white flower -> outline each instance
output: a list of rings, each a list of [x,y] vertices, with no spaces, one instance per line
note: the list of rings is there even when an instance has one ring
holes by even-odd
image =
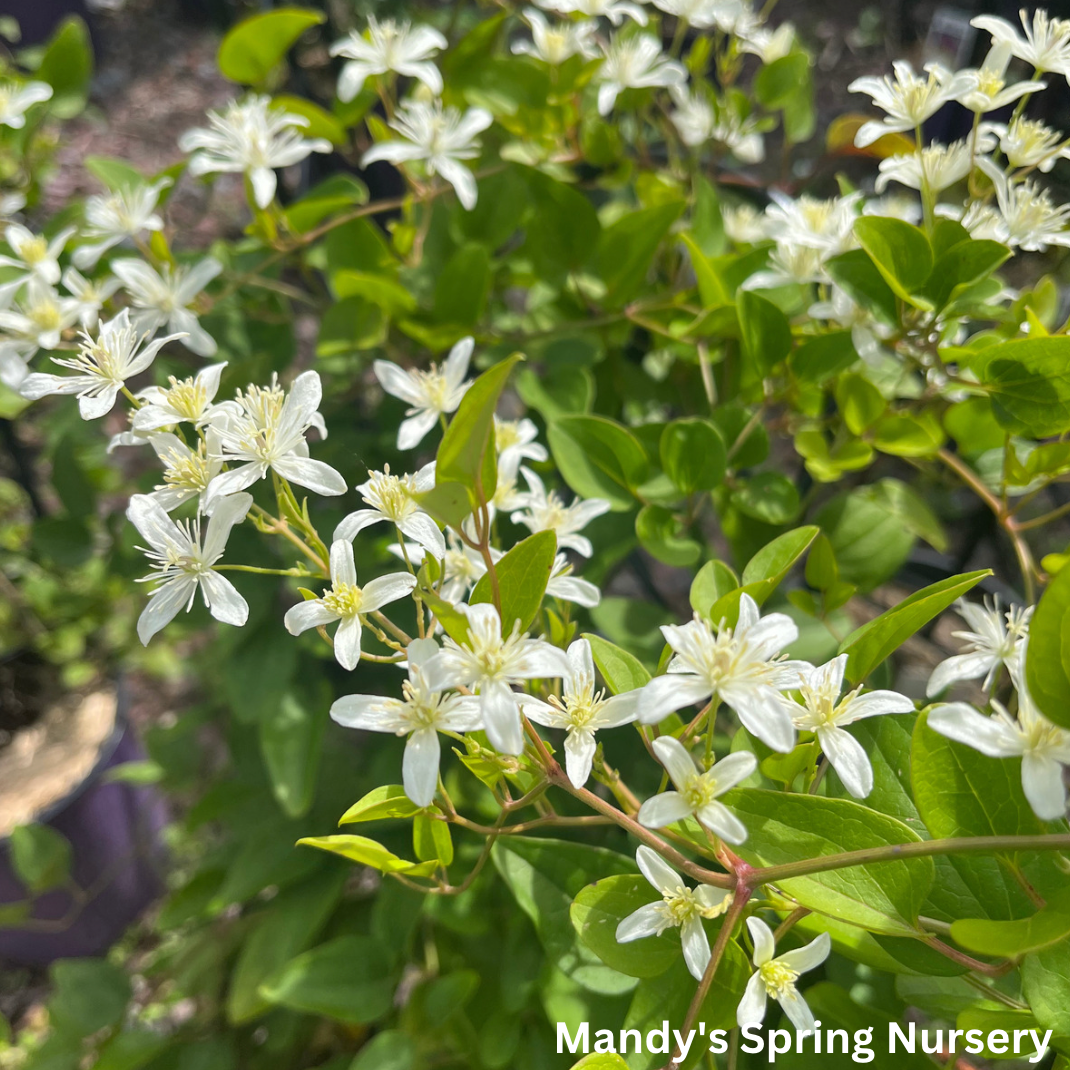
[[[1070,732],[1049,722],[1037,708],[1025,684],[1023,673],[1024,654],[1011,670],[1018,695],[1018,713],[1016,719],[999,703],[993,700],[994,715],[986,716],[966,703],[952,703],[934,707],[929,713],[928,726],[947,737],[971,747],[990,757],[999,758],[1022,757],[1021,776],[1023,791],[1035,814],[1043,820],[1059,820],[1064,817],[1067,805],[1063,766],[1070,765]]]
[[[770,64],[790,53],[795,43],[795,31],[792,23],[783,23],[774,32],[763,26],[741,26],[738,31],[741,51],[758,56],[764,64]]]
[[[1063,75],[1070,79],[1070,21],[1050,18],[1046,11],[1038,8],[1033,11],[1032,25],[1029,23],[1027,10],[1023,8],[1020,13],[1024,36],[1009,22],[998,17],[987,15],[978,16],[971,20],[971,25],[990,33],[995,45],[1006,45],[1013,55],[1029,63],[1039,71],[1052,71]]]
[[[390,361],[376,360],[373,364],[373,371],[381,386],[386,392],[407,402],[411,407],[399,428],[397,444],[399,449],[410,449],[418,445],[443,414],[455,412],[469,384],[464,383],[474,345],[473,338],[467,337],[455,344],[441,370],[434,362],[428,370],[415,369],[408,372]]]
[[[100,418],[110,412],[127,380],[146,370],[164,345],[181,336],[171,335],[154,340],[142,347],[143,337],[130,325],[128,313],[125,309],[107,323],[102,324],[96,340],[84,332],[77,356],[73,358],[52,358],[53,362],[77,373],[71,376],[35,373],[26,377],[20,388],[21,396],[35,400],[47,395],[74,395],[78,397],[80,415],[86,420]]]
[[[880,173],[874,186],[878,193],[883,192],[891,180],[916,190],[926,189],[932,192],[939,192],[966,178],[970,172],[974,157],[970,145],[963,141],[958,141],[946,146],[938,143],[931,144],[914,153],[891,156],[881,160],[879,166]]]
[[[180,136],[178,144],[182,152],[193,153],[189,163],[189,172],[196,176],[219,172],[244,173],[252,185],[256,205],[264,210],[275,196],[277,183],[275,169],[288,167],[303,160],[313,152],[330,152],[333,148],[328,140],[321,138],[305,139],[298,131],[309,126],[309,119],[273,107],[270,96],[250,95],[240,101],[231,101],[223,112],[208,112],[209,128],[193,128]]]
[[[223,554],[232,527],[244,520],[253,496],[242,493],[219,500],[201,542],[200,518],[180,524],[170,518],[158,501],[147,495],[136,495],[131,498],[126,515],[149,544],[144,550],[156,572],[143,578],[143,582],[159,582],[158,586],[150,592],[148,604],[139,619],[137,627],[139,637],[144,645],[183,609],[189,610],[198,591],[215,619],[238,627],[248,619],[248,605],[230,582],[212,568]]]
[[[590,539],[578,533],[592,520],[608,511],[611,503],[602,499],[586,499],[575,498],[566,506],[555,491],[547,491],[542,481],[533,471],[524,467],[522,471],[528,486],[528,492],[524,497],[524,508],[512,514],[511,520],[526,527],[533,533],[549,530],[556,532],[559,549],[571,549],[585,557],[590,557],[594,551]]]
[[[857,192],[846,196],[827,199],[819,199],[804,195],[794,200],[775,190],[770,193],[773,201],[766,210],[766,232],[775,238],[779,246],[798,246],[822,250],[829,257],[854,247],[853,228],[858,216],[858,207],[862,194]]]
[[[740,288],[748,290],[769,289],[788,285],[824,282],[829,279],[823,261],[829,254],[821,248],[796,243],[780,242],[771,254],[768,267],[751,275]]]
[[[391,72],[418,79],[434,94],[441,94],[443,87],[441,75],[431,58],[436,52],[447,47],[448,42],[438,31],[428,26],[411,27],[409,22],[398,24],[393,20],[378,21],[369,15],[367,37],[353,30],[347,37],[332,44],[330,51],[331,56],[342,56],[349,60],[343,67],[338,82],[338,98],[344,102],[352,101],[361,90],[367,78]]]
[[[548,702],[538,698],[522,698],[521,707],[526,716],[540,725],[565,730],[566,772],[572,784],[579,789],[589,778],[596,749],[595,733],[600,729],[617,727],[635,721],[638,695],[637,690],[606,698],[604,690],[595,690],[595,670],[589,641],[582,638],[573,642],[566,652],[570,670],[563,676],[562,697],[551,695]]]
[[[9,82],[0,85],[0,124],[19,130],[25,126],[25,113],[33,104],[50,100],[53,94],[53,88],[45,82],[31,81],[20,86]]]
[[[612,111],[618,95],[625,90],[652,87],[666,87],[686,84],[687,74],[683,65],[664,56],[659,40],[647,34],[633,37],[615,37],[605,49],[605,60],[595,75],[599,84],[597,101],[599,114],[606,116]]]
[[[26,195],[20,191],[12,191],[10,192],[0,192],[0,221],[8,222],[15,215],[24,209],[26,204]]]
[[[865,798],[873,789],[873,774],[871,764],[864,749],[844,727],[861,719],[879,715],[914,712],[914,704],[909,698],[889,690],[879,690],[860,695],[861,686],[840,699],[848,656],[844,653],[823,666],[802,671],[800,685],[801,703],[788,697],[784,698],[796,729],[814,733],[822,749],[850,793],[857,798]]]
[[[922,219],[922,208],[918,199],[908,194],[901,192],[894,192],[881,197],[867,201],[863,207],[863,215],[891,217],[917,225]]]
[[[78,319],[83,329],[87,331],[95,329],[104,303],[112,297],[119,287],[119,280],[111,276],[98,280],[91,280],[86,278],[72,266],[66,269],[62,277],[63,285],[78,303]]]
[[[980,159],[977,165],[992,178],[996,190],[997,212],[990,211],[981,220],[987,224],[986,235],[1013,248],[1017,247],[1027,251],[1044,251],[1049,245],[1070,246],[1070,205],[1054,205],[1048,191],[1029,181],[1015,183],[1009,180],[999,168],[986,159]],[[972,236],[978,236],[972,228],[968,227]]]
[[[75,232],[75,228],[71,227],[62,229],[50,240],[43,236],[36,235],[23,225],[16,223],[9,223],[4,230],[4,238],[14,256],[0,255],[0,265],[22,269],[18,276],[3,283],[0,290],[12,291],[31,279],[36,279],[51,287],[60,281],[61,271],[58,260],[67,242]]]
[[[192,449],[175,434],[168,432],[160,432],[150,435],[148,440],[164,468],[162,484],[158,484],[151,495],[168,513],[193,498],[198,499],[198,512],[212,514],[223,499],[217,499],[211,506],[207,506],[207,490],[211,481],[221,470],[223,462],[219,447],[218,432],[216,428],[209,428],[204,439],[197,439],[196,449]]]
[[[700,885],[692,891],[680,876],[651,848],[641,845],[636,852],[636,862],[647,881],[662,895],[662,900],[642,906],[620,922],[615,933],[616,942],[623,943],[662,933],[669,928],[679,927],[685,962],[694,979],[701,980],[709,962],[711,953],[702,918],[715,918],[726,912],[731,896],[730,892],[707,885]]]
[[[84,211],[86,224],[82,232],[83,236],[92,239],[90,243],[79,246],[72,254],[73,263],[78,269],[91,270],[104,252],[126,240],[135,238],[145,231],[162,231],[164,224],[156,209],[161,192],[172,184],[171,178],[162,178],[154,183],[126,186],[104,195],[93,195],[87,199]]]
[[[510,686],[523,680],[564,677],[571,669],[565,653],[540,639],[531,639],[516,627],[503,639],[500,616],[492,604],[483,603],[458,607],[468,620],[470,634],[463,646],[446,637],[443,649],[422,667],[431,689],[438,690],[462,686],[474,689],[480,698],[482,720],[491,743],[502,753],[517,755],[523,751],[524,733],[520,716],[519,698]]]
[[[640,25],[647,25],[647,15],[640,5],[629,0],[534,0],[538,7],[564,15],[580,14],[590,18],[606,17],[614,26],[619,26],[625,16],[630,18]]]
[[[796,983],[801,974],[814,969],[825,961],[830,953],[831,941],[828,933],[822,933],[807,945],[774,958],[775,946],[773,933],[760,918],[753,917],[746,919],[754,946],[753,962],[756,968],[750,979],[737,1009],[736,1019],[740,1028],[759,1025],[764,1019],[767,999],[771,997],[778,1002],[797,1029],[814,1032],[815,1020],[812,1011],[797,990]]]
[[[721,143],[741,161],[747,163],[756,163],[764,159],[764,143],[761,133],[757,132],[749,121],[742,119],[728,108],[717,108],[703,96],[690,94],[685,87],[675,85],[669,88],[676,106],[670,114],[670,118],[684,143],[690,147],[699,147],[711,140]]]
[[[39,349],[52,350],[60,344],[63,331],[74,324],[78,320],[79,302],[74,297],[62,297],[50,286],[37,279],[30,279],[25,293],[18,301],[15,309],[0,309],[0,328],[15,336],[8,339],[22,357],[28,359]]]
[[[311,628],[318,628],[340,620],[334,639],[334,651],[337,662],[347,670],[355,669],[360,660],[362,630],[361,615],[370,613],[409,594],[415,585],[416,578],[408,572],[392,573],[372,580],[363,587],[358,586],[352,544],[343,540],[335,540],[330,547],[330,566],[331,586],[321,597],[299,603],[288,610],[283,623],[291,634],[298,635]]]
[[[202,357],[212,357],[217,349],[215,340],[201,327],[196,313],[190,308],[208,283],[223,271],[223,265],[213,257],[207,257],[193,265],[173,267],[165,263],[159,273],[141,259],[118,259],[110,265],[131,298],[135,322],[142,331],[154,331],[166,325],[170,331],[186,333],[189,337],[185,344],[190,351]]]
[[[515,471],[521,461],[525,459],[540,462],[548,460],[549,455],[547,449],[537,442],[538,431],[533,421],[527,418],[516,420],[507,420],[494,416],[495,446],[499,468],[507,468]]]
[[[524,17],[532,29],[532,41],[520,40],[513,42],[511,49],[514,54],[528,55],[554,66],[558,66],[576,55],[588,60],[597,57],[598,52],[594,39],[598,24],[593,20],[587,19],[576,22],[563,22],[551,27],[543,14],[538,10],[530,8],[524,12]]]
[[[462,733],[481,728],[480,703],[476,697],[442,693],[429,688],[421,668],[439,649],[433,639],[415,639],[407,647],[408,679],[402,686],[402,699],[371,695],[349,695],[336,700],[329,711],[333,720],[346,727],[408,736],[403,757],[403,783],[406,794],[418,807],[429,807],[433,801],[437,786],[440,760],[439,731]]]
[[[657,758],[666,769],[675,789],[652,796],[643,803],[637,816],[639,822],[648,828],[662,828],[692,816],[727,843],[740,844],[747,839],[747,827],[717,798],[748,778],[757,768],[756,756],[748,751],[738,751],[727,756],[703,772],[687,750],[675,737],[661,736],[653,741],[652,747]]]
[[[252,386],[236,395],[240,413],[229,414],[218,424],[226,463],[247,462],[216,477],[209,488],[209,499],[244,489],[263,478],[272,470],[283,478],[323,495],[337,495],[346,492],[346,483],[337,471],[325,463],[309,458],[305,433],[314,426],[322,432],[323,424],[318,409],[322,395],[322,386],[318,373],[310,370],[298,375],[287,394],[279,387],[275,376],[268,388]]]
[[[435,482],[435,462],[431,461],[413,475],[392,475],[388,465],[384,471],[370,471],[368,480],[356,488],[370,508],[358,510],[345,517],[334,530],[333,539],[352,542],[356,535],[370,525],[383,521],[391,523],[404,535],[408,536],[438,559],[442,558],[447,550],[442,532],[432,518],[420,508],[416,496],[431,489]]]
[[[888,133],[913,131],[933,115],[948,101],[956,98],[969,81],[964,72],[953,74],[935,62],[926,64],[927,79],[915,74],[909,63],[899,60],[893,63],[894,78],[867,76],[854,80],[848,87],[850,92],[861,93],[871,96],[876,106],[887,113],[883,120],[867,122],[860,127],[855,138],[856,147],[865,147]]]
[[[640,698],[639,721],[645,724],[658,723],[673,711],[716,697],[734,710],[747,730],[772,748],[785,753],[794,748],[795,732],[779,692],[798,687],[801,671],[809,666],[804,662],[782,660],[781,651],[798,637],[798,628],[788,615],[774,613],[761,619],[755,601],[745,592],[740,599],[738,622],[734,629],[721,624],[715,635],[707,622],[698,616],[683,626],[664,626],[660,629],[674,653],[666,673],[648,682]]]
[[[999,147],[1013,168],[1036,168],[1045,173],[1050,172],[1059,159],[1070,158],[1070,149],[1061,133],[1048,127],[1042,122],[1019,116],[1009,124],[995,123],[983,124],[982,130],[995,134],[999,139]]]
[[[403,140],[390,140],[377,143],[362,156],[362,166],[381,160],[397,163],[421,161],[429,175],[438,174],[453,186],[463,207],[469,211],[477,202],[478,192],[476,180],[471,171],[459,161],[478,158],[480,146],[476,136],[492,124],[493,116],[482,108],[470,108],[462,114],[456,107],[444,107],[438,99],[431,102],[408,100],[402,104],[390,124],[392,128],[402,135]]]
[[[754,244],[764,241],[768,237],[765,224],[765,215],[750,204],[744,203],[735,206],[723,204],[721,209],[725,232],[730,239],[739,244]]]
[[[995,45],[986,57],[981,68],[962,72],[964,81],[955,99],[969,110],[981,114],[997,110],[1014,102],[1024,95],[1046,88],[1046,83],[1039,81],[1025,81],[1007,85],[1004,77],[1011,54],[1010,46],[1006,43]]]
[[[958,682],[983,678],[982,688],[987,692],[1000,666],[1006,666],[1010,671],[1020,664],[1020,657],[1027,639],[1033,607],[1012,606],[1003,612],[997,595],[990,604],[979,605],[961,600],[957,603],[958,611],[970,628],[952,632],[953,637],[964,641],[966,645],[962,653],[947,658],[931,674],[925,694],[931,698]]]
[[[445,554],[441,557],[442,577],[437,593],[446,601],[453,604],[463,601],[469,591],[488,570],[480,552],[462,543],[459,537],[451,530],[447,530]],[[394,542],[386,549],[400,559],[406,558],[415,568],[422,564],[426,552],[424,547],[415,543],[406,543],[404,549]],[[492,546],[490,553],[493,561],[497,561],[503,554]]]
[[[741,0],[653,0],[654,6],[664,12],[684,21],[694,28],[707,29],[715,26],[720,27],[726,20],[733,21],[738,17],[743,7]]]
[[[203,367],[195,376],[180,381],[171,375],[168,387],[149,386],[136,395],[143,404],[132,416],[132,429],[136,432],[147,432],[188,422],[196,428],[201,428],[228,413],[240,414],[241,408],[233,401],[213,404],[226,362]]]
[[[601,599],[601,593],[595,584],[572,575],[572,567],[564,553],[558,553],[555,557],[546,588],[546,595],[589,608],[598,605]]]

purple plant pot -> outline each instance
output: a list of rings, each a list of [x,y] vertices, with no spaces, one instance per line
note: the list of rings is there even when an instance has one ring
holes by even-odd
[[[54,890],[36,898],[31,918],[44,922],[69,918],[69,925],[47,931],[0,927],[0,962],[41,966],[61,958],[97,956],[107,950],[134,920],[164,890],[163,871],[166,855],[160,835],[169,818],[163,798],[152,788],[102,780],[109,768],[146,757],[125,715],[125,698],[120,686],[114,732],[101,749],[97,763],[82,783],[36,819],[65,836],[72,846],[72,877],[79,887],[95,893],[77,910],[68,890]],[[27,894],[12,867],[9,841],[0,839],[0,905],[26,900]]]

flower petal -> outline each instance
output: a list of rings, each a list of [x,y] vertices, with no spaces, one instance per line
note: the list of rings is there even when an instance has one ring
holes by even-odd
[[[362,626],[358,615],[353,615],[342,620],[334,635],[334,649],[336,661],[344,668],[351,671],[355,669],[360,659],[361,648]]]
[[[362,588],[362,612],[372,612],[387,604],[403,598],[411,592],[416,584],[416,579],[411,573],[397,571],[372,580]],[[352,553],[352,545],[345,541],[343,545],[349,547]]]
[[[643,845],[637,848],[636,861],[641,872],[652,886],[665,896],[673,896],[679,893],[680,889],[685,886],[684,881],[676,871],[650,847]]]
[[[406,744],[403,760],[403,784],[406,794],[412,802],[421,807],[430,806],[434,799],[437,786],[440,758],[440,744],[437,732],[431,728],[422,728],[412,733]]]
[[[755,972],[748,981],[744,994],[737,1008],[736,1015],[737,1023],[740,1028],[759,1025],[763,1020],[765,1016],[767,998],[765,986],[759,973]]]
[[[663,900],[646,904],[627,916],[619,923],[615,932],[615,937],[618,943],[626,943],[658,934],[667,927]]]
[[[873,789],[873,770],[865,750],[859,742],[844,729],[831,725],[818,728],[817,735],[821,748],[852,796],[858,799],[866,798]]]
[[[291,607],[284,616],[284,625],[289,633],[296,636],[307,630],[328,624],[338,619],[337,614],[328,609],[320,599],[303,601]]]
[[[647,828],[661,828],[679,821],[691,815],[691,807],[684,797],[676,791],[667,791],[648,798],[642,805],[637,816],[638,821]]]
[[[686,673],[670,673],[653,679],[643,689],[639,697],[638,712],[638,721],[643,724],[654,724],[660,722],[672,712],[708,699],[712,693],[710,685],[700,677]]]
[[[656,757],[666,769],[674,785],[682,790],[695,778],[698,772],[697,766],[687,749],[676,739],[670,736],[661,736],[653,741],[652,748]]]
[[[759,967],[771,961],[775,953],[775,940],[771,929],[762,919],[755,917],[747,918],[748,928],[754,948],[753,961],[755,965]]]

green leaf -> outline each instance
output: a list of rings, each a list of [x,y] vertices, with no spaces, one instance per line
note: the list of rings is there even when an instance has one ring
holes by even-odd
[[[84,20],[72,14],[63,21],[48,43],[34,77],[52,86],[54,95],[47,104],[49,111],[59,119],[71,119],[85,108],[93,73],[93,57],[90,36]]]
[[[944,579],[916,592],[892,608],[854,631],[840,644],[839,653],[848,653],[847,680],[856,684],[863,680],[897,648],[992,572],[986,569]]]
[[[169,1037],[144,1029],[122,1031],[111,1037],[99,1050],[93,1064],[94,1070],[137,1070],[153,1062],[171,1042]]]
[[[591,250],[598,245],[601,229],[596,209],[583,193],[564,183],[554,181],[539,172],[529,171],[525,173],[530,185],[532,205],[538,224],[526,227],[526,239],[520,251],[530,257],[537,275],[554,282],[580,267],[591,256]]]
[[[303,702],[291,692],[287,692],[276,709],[261,719],[258,725],[261,750],[274,795],[283,812],[290,817],[299,817],[308,812],[314,795],[327,719],[323,714],[321,705]]]
[[[1018,920],[1003,921],[973,918],[965,918],[954,921],[951,927],[951,936],[958,945],[966,950],[997,957],[1016,958],[1028,952],[1040,950],[1054,945],[1070,937],[1070,888],[1066,888],[1047,900],[1045,907],[1030,917]]]
[[[710,560],[700,569],[692,583],[689,593],[689,599],[692,609],[704,617],[708,617],[713,606],[720,599],[739,587],[739,579],[729,566],[718,560]]]
[[[614,1054],[593,1054],[585,1057],[573,1065],[572,1070],[628,1070],[628,1065],[621,1056]]]
[[[800,92],[805,89],[809,81],[809,59],[806,53],[797,51],[760,66],[754,81],[754,91],[756,99],[768,110],[779,110],[787,107]]]
[[[964,1031],[977,1030],[982,1033],[983,1050],[979,1054],[979,1058],[989,1060],[1016,1059],[1014,1052],[1014,1030],[1038,1030],[1038,1021],[1029,1011],[1015,1010],[993,1000],[981,1000],[963,1010],[957,1015],[956,1026]],[[1028,1033],[1022,1040],[1024,1048],[1022,1054],[1031,1055],[1036,1050]],[[1000,1029],[1006,1034],[1006,1043],[1001,1043],[997,1034]],[[999,1045],[994,1050],[988,1046],[989,1040]],[[1045,1032],[1041,1028],[1040,1036]]]
[[[517,392],[525,405],[536,410],[549,422],[565,415],[582,414],[589,411],[593,402],[595,390],[593,376],[588,368],[551,364],[546,371],[539,373],[530,368],[522,368],[516,379]]]
[[[309,138],[324,138],[336,146],[345,146],[348,140],[346,129],[337,118],[312,101],[305,98],[289,94],[279,94],[272,99],[271,108],[304,118],[309,121],[306,127],[301,128],[301,136]]]
[[[557,550],[556,533],[550,529],[532,534],[515,545],[494,565],[500,597],[503,635],[508,636],[518,621],[521,633],[527,631],[538,614],[542,602]],[[493,590],[489,571],[478,581],[469,598],[469,604],[493,602]]]
[[[414,852],[418,860],[436,862],[447,867],[452,863],[454,855],[452,840],[448,823],[433,816],[426,811],[416,815],[413,827],[413,840]]]
[[[634,987],[634,980],[606,966],[579,939],[570,920],[571,903],[584,887],[599,877],[635,872],[634,861],[611,851],[579,844],[524,836],[500,838],[493,847],[491,857],[498,871],[522,910],[531,920],[548,957],[568,976],[591,991],[616,995]]]
[[[1070,729],[1070,567],[1059,571],[1042,594],[1030,623],[1029,640],[1026,650],[1026,678],[1029,692],[1043,714],[1054,723]]]
[[[64,836],[49,826],[40,824],[18,825],[10,832],[11,858],[16,875],[30,893],[41,893],[64,883],[69,878],[71,862],[71,845]]]
[[[319,357],[332,357],[377,347],[385,340],[388,327],[387,319],[381,307],[362,297],[350,297],[331,304],[321,318],[315,354]]]
[[[891,413],[878,420],[872,430],[872,440],[875,447],[882,452],[890,455],[904,457],[933,457],[945,442],[945,435],[935,414],[923,412],[916,415],[901,413]]]
[[[591,633],[582,633],[590,645],[594,662],[612,694],[616,695],[643,687],[651,678],[650,674],[640,661],[627,651],[605,639]]]
[[[356,1026],[366,1025],[385,1017],[392,1008],[396,979],[386,967],[386,955],[376,939],[360,935],[346,935],[322,944],[294,958],[259,986],[260,993],[267,1001],[305,1013],[330,1018]]]
[[[883,414],[888,405],[884,397],[864,374],[844,374],[836,384],[835,393],[836,402],[848,430],[855,435],[860,435]]]
[[[895,218],[864,216],[855,221],[854,232],[862,247],[869,256],[886,282],[897,296],[913,304],[919,303],[912,296],[929,278],[933,268],[933,252],[928,240],[920,228]]]
[[[725,445],[717,428],[709,421],[699,418],[676,419],[665,426],[660,438],[659,449],[663,469],[678,489],[688,495],[700,490],[711,490],[722,482],[725,474],[726,456]]]
[[[744,569],[741,578],[745,589],[761,604],[774,590],[819,534],[819,529],[812,525],[797,528],[785,533],[768,543],[751,558]]]
[[[1011,250],[998,242],[987,240],[965,240],[954,245],[938,255],[929,281],[924,292],[936,310],[942,309],[954,296],[985,278],[994,271],[1012,255]]]
[[[682,533],[686,530],[669,509],[659,505],[649,504],[642,507],[636,517],[635,528],[636,534],[643,548],[658,560],[675,567],[688,567],[696,563],[702,554],[702,545]]]
[[[798,489],[788,477],[776,472],[760,472],[744,481],[739,488],[733,492],[730,499],[733,506],[745,515],[769,524],[778,526],[788,524],[797,518],[801,505]]]
[[[123,969],[103,959],[63,959],[52,964],[50,973],[54,990],[48,1006],[51,1023],[55,1028],[80,1036],[87,1036],[118,1023],[126,1012],[131,996],[130,980]]]
[[[421,810],[406,795],[403,787],[399,785],[385,785],[376,788],[366,794],[346,811],[339,820],[339,825],[395,818],[411,818]]]
[[[307,232],[335,213],[341,213],[367,202],[369,195],[367,187],[357,177],[343,173],[332,175],[315,186],[297,200],[287,206],[284,212],[289,229],[299,233]],[[337,268],[328,254],[328,266],[337,274]],[[355,224],[363,220],[354,220]]]
[[[834,281],[861,307],[869,311],[889,325],[896,326],[899,322],[899,311],[896,295],[885,280],[872,259],[864,250],[855,249],[831,258],[825,262],[825,266]]]
[[[573,902],[570,911],[572,923],[581,941],[612,969],[637,978],[655,977],[665,972],[682,954],[678,930],[672,929],[658,936],[623,944],[616,941],[616,928],[622,920],[643,906],[661,899],[660,893],[642,876],[625,874],[605,878],[584,888]]]
[[[459,248],[448,260],[438,276],[434,292],[433,317],[439,323],[446,323],[467,329],[475,324],[483,313],[490,289],[491,279],[490,253],[484,245],[474,242],[468,242]]]
[[[850,331],[834,331],[805,341],[791,354],[790,365],[796,377],[804,382],[820,384],[852,366],[860,359],[854,345]]]
[[[331,276],[331,284],[336,296],[340,299],[359,297],[381,308],[389,315],[393,316],[413,311],[417,305],[415,299],[406,288],[392,278],[379,274],[349,270],[342,270]]]
[[[462,482],[438,482],[428,491],[414,495],[423,510],[444,525],[459,529],[464,521],[472,512],[473,504],[467,488]]]
[[[485,501],[492,499],[497,483],[497,470],[494,443],[494,416],[498,400],[514,365],[523,358],[521,354],[515,354],[491,367],[476,379],[466,392],[444,435],[437,452],[436,486],[447,483],[459,483],[468,488],[477,499],[479,489]]]
[[[1044,1029],[1052,1029],[1058,1037],[1070,1037],[1070,942],[1064,941],[1056,946],[1027,955],[1021,965],[1022,991],[1036,1019]]]
[[[401,873],[408,876],[429,876],[438,866],[434,861],[416,863],[400,858],[377,842],[366,837],[345,834],[304,838],[297,840],[298,845],[311,847],[338,855],[356,863],[374,868],[385,873]]]
[[[134,189],[147,184],[143,174],[125,161],[103,156],[91,155],[85,157],[83,163],[87,170],[106,186],[109,190]]]
[[[1038,439],[1059,435],[1070,429],[1070,338],[1060,336],[1017,339],[986,348],[983,352],[984,368],[979,372],[991,399],[995,416],[1000,425],[1010,432]]]
[[[748,840],[735,851],[751,864],[775,865],[864,849],[919,841],[918,835],[905,824],[854,801],[757,789],[737,789],[723,798],[748,828]],[[899,936],[916,936],[915,919],[933,881],[934,867],[929,857],[853,867],[778,881],[783,891],[808,908],[877,933]]]
[[[696,278],[700,301],[705,309],[721,308],[732,304],[732,298],[721,276],[707,255],[703,252],[695,238],[685,232],[680,237],[688,251]]]
[[[415,1042],[407,1035],[397,1030],[387,1030],[376,1035],[361,1049],[349,1070],[414,1070],[417,1055]]]
[[[755,378],[762,378],[790,354],[792,344],[791,326],[784,313],[768,299],[753,291],[743,290],[738,295],[737,304],[745,356],[756,373]]]
[[[608,308],[618,307],[633,296],[642,287],[658,249],[672,225],[683,211],[684,202],[674,202],[629,212],[603,230],[594,257],[595,270],[607,287],[605,303]]]
[[[277,9],[245,19],[229,30],[220,45],[217,56],[218,65],[224,76],[234,82],[258,86],[264,83],[289,50],[308,29],[325,22],[325,15],[317,11],[291,7]]]
[[[560,418],[549,423],[548,439],[553,456],[564,479],[575,492],[584,497],[600,497],[609,500],[613,509],[620,512],[629,509],[636,503],[632,491],[645,480],[648,464],[647,455],[642,445],[632,432],[620,424],[603,416],[573,415]]]

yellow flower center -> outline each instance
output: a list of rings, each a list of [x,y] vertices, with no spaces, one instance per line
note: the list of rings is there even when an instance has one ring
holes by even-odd
[[[39,236],[35,236],[23,246],[22,255],[24,262],[28,265],[38,265],[46,259],[48,251],[48,245],[45,239]]]
[[[792,991],[799,976],[798,972],[794,970],[779,960],[772,960],[759,967],[760,976],[768,994],[778,1000],[787,995]]]
[[[163,458],[165,466],[164,477],[164,485],[181,489],[201,491],[207,487],[209,479],[207,448],[204,442],[200,442],[196,453],[183,455],[176,449],[169,450]]]
[[[193,377],[179,381],[173,376],[169,378],[170,386],[167,391],[167,401],[170,406],[183,417],[192,420],[197,419],[203,412],[208,400],[206,388]]]
[[[322,602],[332,612],[343,618],[355,616],[359,613],[363,600],[362,589],[355,584],[337,583],[323,595]]]

